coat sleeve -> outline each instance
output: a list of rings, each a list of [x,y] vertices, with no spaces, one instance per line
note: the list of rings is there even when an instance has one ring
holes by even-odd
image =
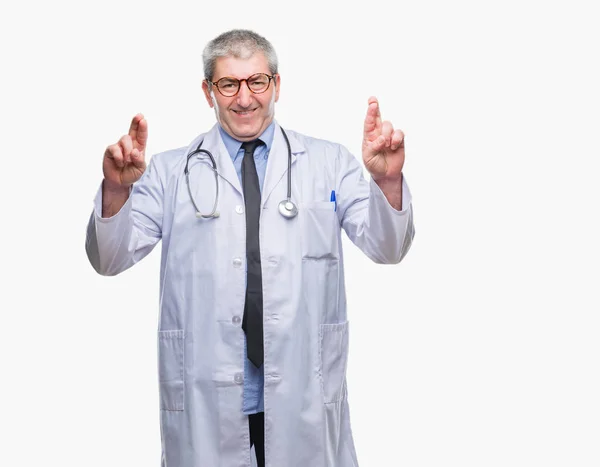
[[[342,227],[352,242],[376,263],[387,264],[399,263],[409,251],[415,232],[413,222],[412,197],[404,175],[402,183],[402,210],[398,211],[391,206],[381,189],[372,179],[366,180],[363,174],[363,168],[356,159],[346,148],[340,146],[340,169],[338,182],[337,203],[338,216]]]
[[[162,231],[164,188],[159,175],[154,156],[140,179],[134,184],[128,199],[119,212],[110,218],[102,218],[102,184],[94,200],[94,208],[88,223],[85,248],[90,263],[99,274],[110,276],[118,274],[127,269],[150,253],[162,236]]]

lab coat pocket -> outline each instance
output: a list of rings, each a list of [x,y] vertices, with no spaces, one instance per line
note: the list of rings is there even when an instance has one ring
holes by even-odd
[[[167,330],[158,332],[158,350],[159,372],[160,406],[161,410],[179,411],[183,411],[184,407],[184,330]]]
[[[346,391],[346,375],[349,345],[348,332],[349,325],[347,321],[339,324],[321,324],[319,336],[320,344],[319,349],[320,375],[325,404],[334,403],[339,401],[345,397]]]
[[[324,201],[303,204],[299,212],[299,217],[301,218],[302,236],[302,257],[309,259],[338,259],[339,255],[338,246],[338,238],[340,225],[334,207],[334,202]]]

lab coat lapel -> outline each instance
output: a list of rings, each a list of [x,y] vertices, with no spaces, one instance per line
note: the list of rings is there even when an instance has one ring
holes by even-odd
[[[206,134],[205,140],[202,146],[212,152],[217,164],[217,169],[219,176],[225,180],[236,190],[243,195],[243,191],[238,176],[230,156],[225,146],[220,133],[218,123]]]
[[[288,151],[287,144],[281,130],[280,126],[276,123],[272,147],[269,155],[262,194],[262,205],[264,206],[275,187],[280,183],[285,183],[287,187]],[[286,132],[289,139],[292,154],[291,161],[292,166],[296,160],[296,155],[305,151],[303,144],[290,132]]]

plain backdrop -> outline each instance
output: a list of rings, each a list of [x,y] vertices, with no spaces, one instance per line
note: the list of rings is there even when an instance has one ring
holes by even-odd
[[[163,2],[132,0],[85,2],[61,1],[5,3],[0,8],[1,65],[0,84],[2,271],[0,359],[1,437],[0,466],[159,466],[160,451],[156,341],[160,245],[140,264],[116,277],[101,277],[92,270],[84,251],[85,229],[102,173],[103,150],[127,131],[132,116],[142,111],[149,123],[148,155],[185,145],[215,122],[201,92],[203,45],[230,28],[250,28],[270,39],[280,59],[281,93],[275,116],[283,127],[344,144],[359,158],[368,96],[378,96],[383,117],[406,132],[406,179],[412,191],[416,236],[411,251],[399,266],[374,265],[345,236],[350,332],[348,388],[357,453],[361,467],[507,467],[558,466],[597,467],[600,463],[600,305],[598,281],[599,124],[598,17],[588,1],[328,2]]]

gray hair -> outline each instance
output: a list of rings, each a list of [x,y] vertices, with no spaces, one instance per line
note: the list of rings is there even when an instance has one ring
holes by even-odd
[[[250,30],[236,29],[223,33],[208,43],[203,52],[203,61],[205,78],[209,80],[213,79],[215,69],[216,61],[219,57],[232,57],[244,59],[248,59],[257,52],[263,53],[267,60],[270,73],[275,75],[278,71],[278,61],[276,53],[271,43],[265,38]]]

